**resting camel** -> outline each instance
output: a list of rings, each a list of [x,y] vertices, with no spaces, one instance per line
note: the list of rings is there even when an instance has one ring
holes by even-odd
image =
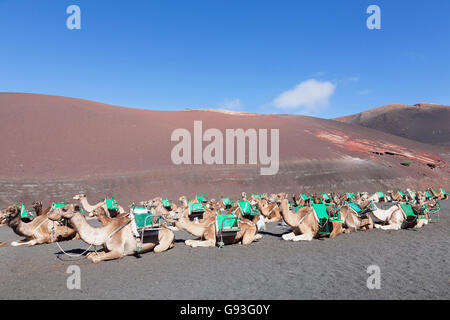
[[[105,201],[100,202],[93,206],[89,204],[87,200],[87,196],[84,194],[78,194],[73,197],[74,200],[79,200],[82,206],[84,211],[90,216],[92,216],[92,212],[97,208],[105,203]],[[119,214],[125,213],[125,210],[119,204],[118,208]]]
[[[405,196],[402,196],[398,190],[395,194],[392,190],[389,190],[385,193],[391,198],[391,201],[396,202],[404,202],[408,199],[406,199],[407,195],[405,193]]]
[[[47,214],[38,216],[28,223],[23,222],[20,216],[20,208],[17,206],[12,206],[7,209],[6,219],[9,225],[17,235],[25,237],[25,240],[11,242],[12,247],[24,245],[33,246],[39,244],[52,243],[58,241],[76,239],[77,234],[75,229],[70,226],[62,224],[56,219],[57,223],[50,221]]]
[[[428,224],[428,219],[415,219],[409,222],[406,218],[406,216],[401,209],[400,205],[395,205],[386,210],[380,209],[376,206],[374,202],[371,202],[370,206],[371,212],[376,218],[384,223],[384,225],[375,224],[375,227],[384,230],[397,230],[409,228],[420,228],[427,224]]]
[[[373,221],[371,217],[367,212],[360,214],[356,213],[355,211],[351,209],[349,204],[344,204],[346,205],[340,206],[340,211],[341,219],[343,223],[344,233],[354,232],[358,230],[364,230],[373,229],[374,225]],[[367,208],[368,203],[359,206],[361,207],[363,213],[366,206]]]
[[[265,199],[257,199],[256,201],[258,209],[265,218],[264,220],[266,223],[277,222],[281,221],[282,219],[279,208],[278,207],[276,203],[269,202]]]
[[[64,207],[53,210],[48,216],[51,220],[57,221],[63,218],[68,219],[80,236],[81,240],[91,245],[103,245],[105,251],[93,252],[87,255],[87,259],[95,263],[108,260],[119,259],[129,255],[136,255],[135,249],[139,246],[143,248],[140,253],[148,252],[152,250],[156,253],[165,251],[173,247],[175,237],[172,231],[164,227],[153,236],[144,238],[144,244],[140,243],[140,239],[134,236],[131,227],[132,220],[125,214],[121,214],[114,218],[108,217],[104,208],[100,206],[94,210],[93,214],[98,217],[104,226],[99,228],[92,227],[87,221],[77,206],[72,204]]]
[[[438,191],[434,191],[432,188],[428,188],[428,192],[429,190],[433,196],[434,194],[436,200],[444,200],[448,199],[448,195],[447,193],[442,190],[444,189],[439,189]]]
[[[173,223],[179,229],[183,230],[200,239],[194,240],[186,240],[185,244],[192,247],[212,247],[216,246],[218,235],[216,232],[216,219],[215,215],[207,215],[200,223],[196,224],[189,219],[187,215],[187,210],[179,210],[178,212],[174,212],[171,217],[167,217],[166,221]],[[245,218],[239,218],[240,224],[240,231],[230,233],[230,236],[224,236],[224,242],[232,244],[238,243],[242,243],[243,245],[247,245],[262,238],[262,235],[258,234],[258,229],[256,224]]]
[[[285,240],[297,241],[304,240],[310,241],[315,237],[319,237],[319,223],[315,215],[312,207],[305,207],[298,209],[296,213],[289,210],[289,203],[287,198],[280,198],[278,201],[281,215],[286,224],[292,228],[292,232],[281,236]],[[342,222],[331,222],[331,228],[332,230],[329,236],[332,239],[342,232]]]

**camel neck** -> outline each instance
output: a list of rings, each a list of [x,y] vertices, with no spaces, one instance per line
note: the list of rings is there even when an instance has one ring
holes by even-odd
[[[70,221],[80,236],[83,241],[89,244],[96,245],[102,245],[106,241],[108,236],[111,232],[114,227],[114,224],[110,224],[106,226],[99,228],[95,228],[90,225],[86,220],[84,216],[79,212],[75,212]]]

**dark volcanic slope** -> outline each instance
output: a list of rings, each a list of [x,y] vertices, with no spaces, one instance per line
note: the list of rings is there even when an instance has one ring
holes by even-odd
[[[334,119],[342,122],[360,125],[421,142],[450,145],[450,106],[421,103],[422,104],[410,105],[393,104],[369,110],[353,115]]]
[[[449,181],[449,173],[446,164],[448,157],[442,147],[427,145],[370,129],[334,121],[301,116],[264,115],[193,110],[189,111],[155,111],[118,107],[79,99],[33,94],[0,93],[0,148],[0,206],[11,201],[31,201],[37,198],[46,199],[66,199],[75,192],[85,191],[93,198],[112,193],[124,201],[148,199],[156,195],[166,195],[171,197],[198,192],[205,192],[213,196],[223,194],[236,195],[241,191],[275,192],[282,189],[286,192],[320,190],[327,191],[359,188],[369,190],[384,187],[428,183],[437,186],[447,186]],[[280,170],[276,176],[261,176],[258,167],[249,165],[215,166],[202,165],[176,166],[171,162],[171,151],[176,143],[171,141],[171,135],[174,129],[185,128],[192,132],[195,120],[203,120],[203,131],[209,128],[218,128],[225,136],[225,129],[248,128],[280,129]],[[399,163],[407,158],[412,166],[406,167]]]

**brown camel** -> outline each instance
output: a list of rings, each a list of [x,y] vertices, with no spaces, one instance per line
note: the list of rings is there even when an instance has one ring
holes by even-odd
[[[347,203],[340,207],[340,211],[341,219],[343,223],[344,233],[354,232],[358,230],[368,230],[374,228],[374,224],[372,219],[368,212],[370,210],[366,209],[369,204],[367,200],[363,205],[359,202],[354,205]]]
[[[256,201],[258,209],[265,218],[265,222],[267,223],[278,222],[282,220],[282,218],[279,207],[278,206],[275,202],[269,202],[265,199],[257,199]]]
[[[444,200],[448,199],[448,195],[442,188],[436,191],[431,188],[428,188],[428,192],[429,190],[431,194],[435,196],[435,200]]]
[[[292,228],[292,232],[282,236],[283,240],[288,240],[296,241],[305,240],[309,241],[316,237],[320,237],[319,230],[320,232],[319,222],[315,215],[312,207],[304,207],[297,210],[296,214],[289,209],[289,203],[287,198],[280,198],[278,201],[281,215],[286,224]],[[329,223],[332,230],[328,238],[333,238],[342,232],[342,222],[334,221]]]
[[[208,215],[201,222],[196,224],[189,219],[187,210],[181,210],[170,217],[166,218],[167,221],[174,223],[177,228],[181,230],[184,230],[194,236],[200,238],[196,240],[186,240],[185,244],[192,247],[212,247],[216,246],[217,240],[223,241],[223,244],[230,244],[241,243],[244,245],[248,245],[254,241],[261,239],[261,235],[257,233],[258,231],[256,224],[245,218],[238,218],[240,226],[240,230],[227,233],[223,232],[224,233],[217,232],[216,219],[216,215]]]
[[[108,260],[119,259],[129,255],[134,255],[139,245],[142,249],[138,253],[145,253],[153,250],[157,254],[173,247],[174,239],[175,238],[173,232],[163,226],[157,233],[148,237],[144,237],[144,243],[140,243],[140,239],[134,236],[131,228],[132,220],[125,214],[121,214],[114,218],[109,217],[102,206],[100,206],[94,210],[93,214],[97,216],[104,226],[100,228],[95,228],[90,225],[75,205],[68,205],[62,208],[58,208],[49,213],[49,219],[54,220],[59,220],[62,218],[68,219],[75,229],[79,234],[81,239],[88,244],[95,245],[103,245],[105,251],[90,253],[86,258],[95,263]]]
[[[7,209],[7,214],[6,218],[9,225],[17,235],[25,237],[25,240],[12,242],[10,246],[19,246],[24,245],[33,246],[38,244],[51,243],[58,241],[61,241],[75,239],[77,235],[76,230],[69,225],[63,224],[59,219],[55,222],[48,219],[48,215],[39,215],[30,222],[28,223],[23,222],[20,216],[20,208],[17,206],[12,206]]]

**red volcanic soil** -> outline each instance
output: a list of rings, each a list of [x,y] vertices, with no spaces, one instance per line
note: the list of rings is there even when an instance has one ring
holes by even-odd
[[[450,106],[424,103],[413,105],[392,104],[362,112],[357,114],[334,119],[346,123],[355,124],[371,128],[421,142],[428,143],[450,145]]]
[[[126,108],[78,99],[45,95],[10,93],[0,93],[0,148],[0,206],[15,201],[32,201],[36,199],[67,200],[76,192],[83,191],[96,200],[107,194],[113,194],[122,201],[127,202],[149,199],[160,195],[174,198],[184,194],[190,196],[196,192],[217,196],[224,195],[237,196],[241,191],[254,192],[275,192],[373,190],[397,187],[428,185],[448,187],[450,174],[447,164],[449,157],[448,148],[424,144],[375,130],[331,120],[289,115],[266,115],[198,110],[174,111],[158,111]],[[194,120],[203,120],[203,132],[210,128],[217,128],[225,135],[225,129],[280,129],[280,168],[277,175],[261,177],[258,165],[173,165],[170,152],[177,142],[171,142],[171,134],[175,129],[184,128],[193,133]],[[407,167],[400,164],[405,159],[412,164]]]

